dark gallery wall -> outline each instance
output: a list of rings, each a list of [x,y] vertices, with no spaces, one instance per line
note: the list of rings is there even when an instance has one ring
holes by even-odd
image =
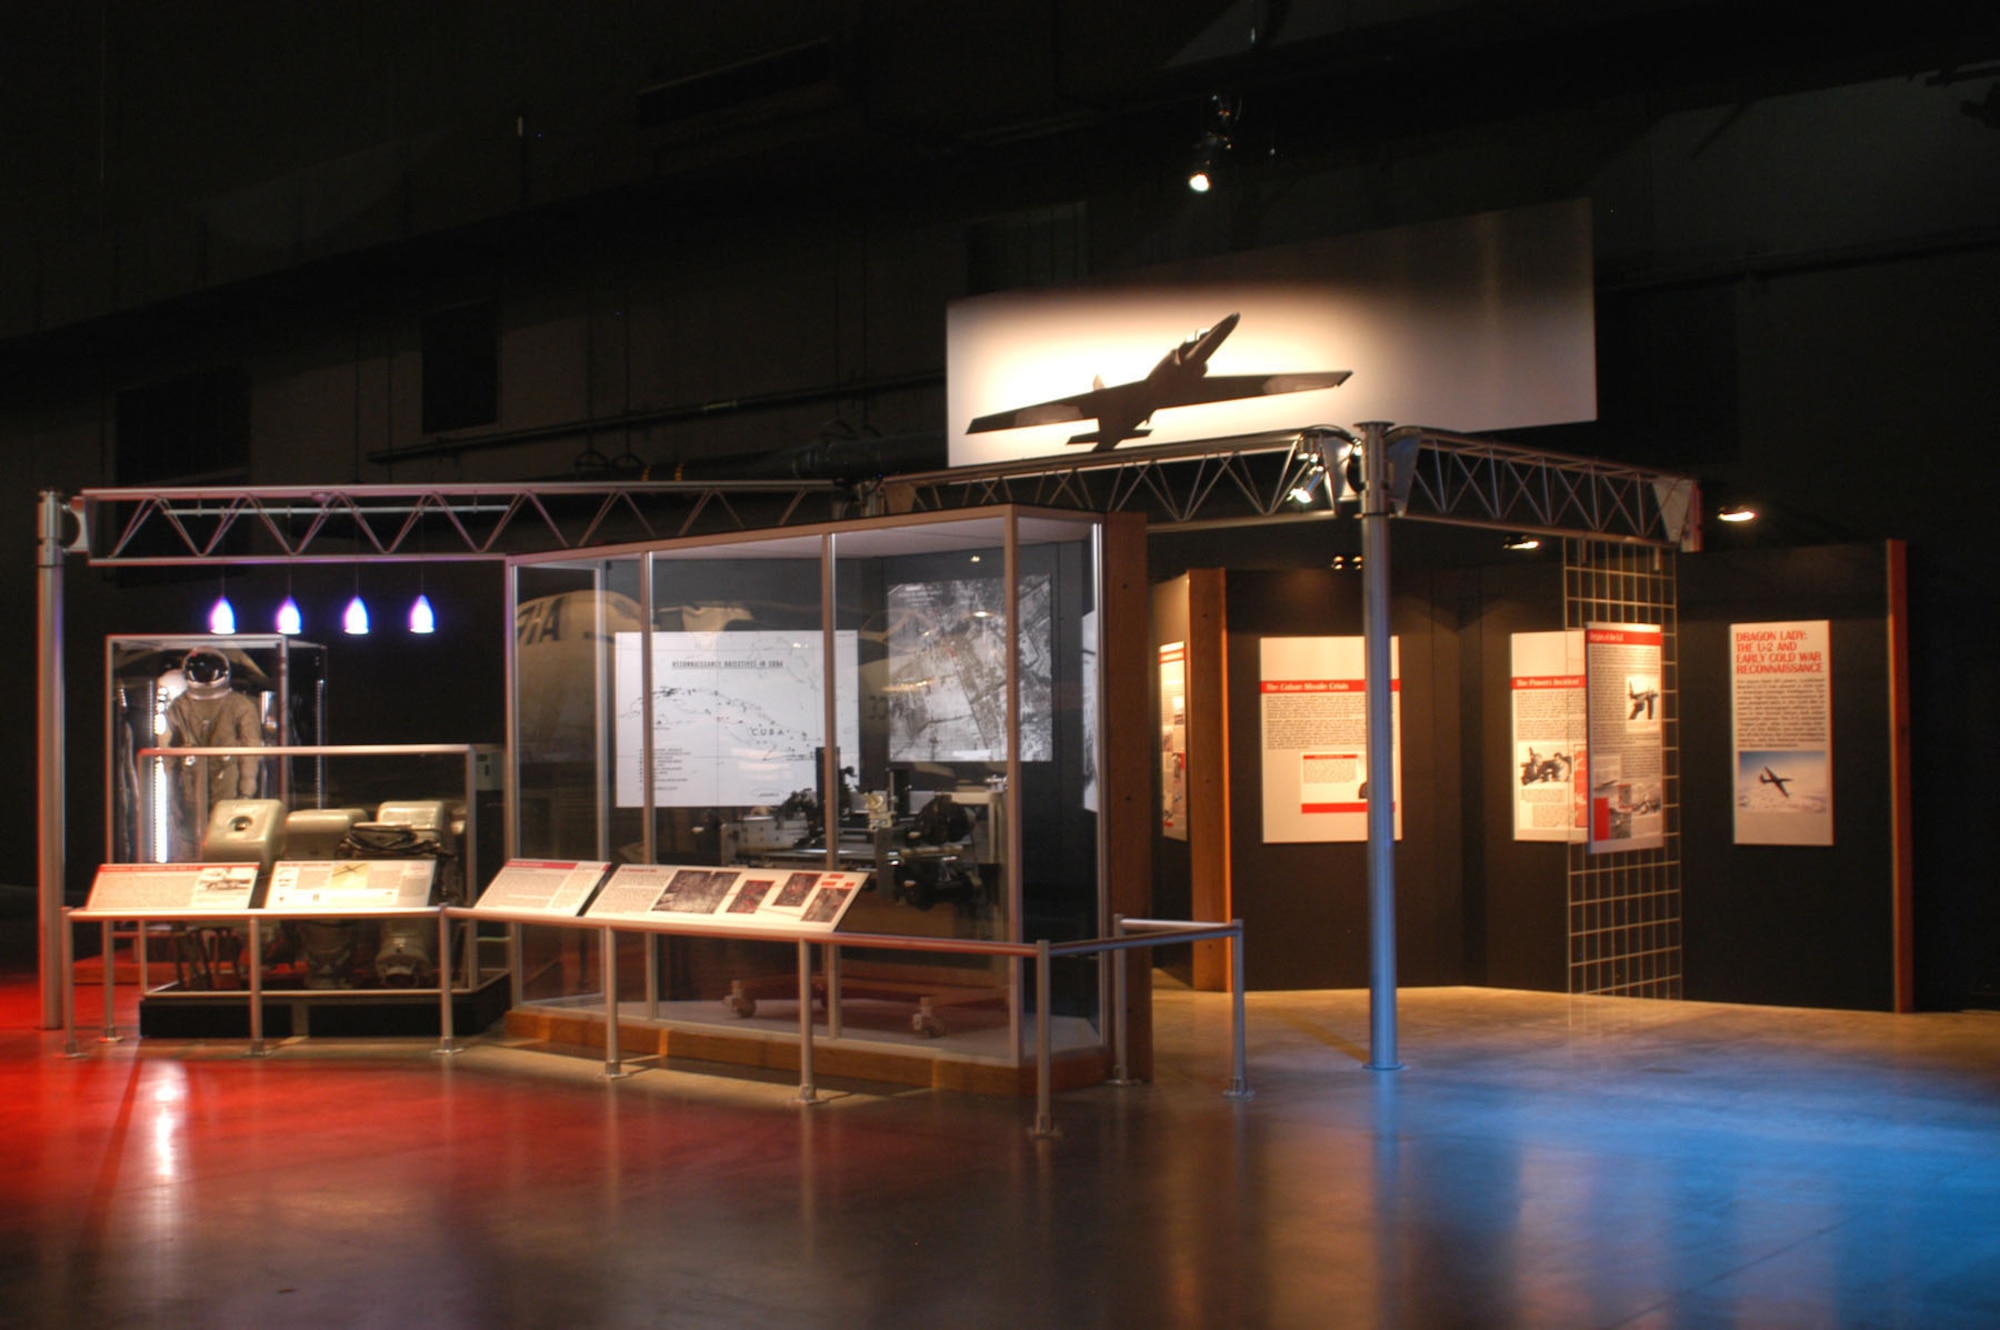
[[[1690,999],[1887,1010],[1896,1006],[1893,778],[1888,555],[1882,546],[1857,545],[1688,557],[1681,562],[1681,662],[1684,816],[1684,958]],[[1733,844],[1734,755],[1730,748],[1731,666],[1728,630],[1732,623],[1827,619],[1830,625],[1834,843],[1826,848]]]
[[[1561,843],[1517,841],[1512,833],[1516,784],[1510,695],[1512,633],[1558,631],[1564,624],[1559,561],[1537,556],[1532,562],[1467,570],[1462,579],[1462,638],[1467,670],[1461,682],[1466,720],[1464,760],[1472,790],[1464,802],[1468,930],[1483,982],[1500,987],[1564,992],[1568,988],[1567,846]]]
[[[1362,843],[1264,843],[1261,799],[1260,644],[1266,636],[1359,636],[1361,610],[1359,574],[1322,569],[1231,572],[1227,582],[1231,868],[1235,909],[1246,925],[1246,981],[1256,989],[1359,987],[1369,982],[1366,846]],[[1428,576],[1400,580],[1391,611],[1391,631],[1399,640],[1401,689],[1403,834],[1395,852],[1399,982],[1413,986],[1467,983],[1460,876],[1457,612]]]

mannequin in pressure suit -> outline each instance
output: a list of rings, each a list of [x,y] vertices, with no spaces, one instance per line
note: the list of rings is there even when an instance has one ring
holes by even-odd
[[[168,747],[260,747],[263,743],[261,719],[254,699],[231,688],[229,660],[219,649],[201,647],[189,652],[182,666],[187,688],[166,709]],[[182,757],[175,773],[175,824],[182,855],[196,856],[209,811],[218,800],[256,797],[262,765],[251,757]]]

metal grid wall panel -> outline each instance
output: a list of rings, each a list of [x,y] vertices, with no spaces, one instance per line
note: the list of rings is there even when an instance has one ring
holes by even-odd
[[[1676,555],[1670,550],[1574,539],[1565,541],[1564,586],[1566,625],[1576,630],[1595,622],[1658,624],[1662,629],[1661,701],[1662,706],[1664,846],[1659,849],[1592,854],[1586,845],[1569,845],[1567,868],[1568,989],[1572,993],[1679,999],[1684,995],[1682,956],[1682,864],[1677,584]]]

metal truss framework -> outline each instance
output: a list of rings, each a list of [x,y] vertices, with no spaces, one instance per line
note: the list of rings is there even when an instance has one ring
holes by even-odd
[[[831,521],[865,513],[948,510],[1002,503],[1097,512],[1143,511],[1155,527],[1183,529],[1336,516],[1357,506],[1361,472],[1358,436],[1339,426],[1297,431],[904,475],[852,486],[833,481],[601,482],[87,490],[67,501],[78,526],[68,552],[85,554],[93,566],[474,560]],[[1687,477],[1411,427],[1383,431],[1395,515],[1416,520],[1691,550],[1698,540],[1694,482]]]
[[[405,486],[385,485],[85,490],[67,502],[77,525],[68,552],[86,555],[93,566],[464,561],[830,521],[855,514],[853,490],[835,482],[799,480],[716,483],[633,481]]]
[[[1340,426],[1320,426],[1293,433],[1160,446],[1123,453],[1090,453],[1069,462],[1043,457],[1011,464],[900,476],[883,483],[890,506],[945,509],[1005,502],[1096,511],[1145,511],[1155,526],[1190,528],[1326,516],[1359,499],[1359,437]],[[1414,427],[1386,430],[1395,515],[1416,520],[1664,547],[1695,548],[1699,537],[1695,482],[1689,477]]]

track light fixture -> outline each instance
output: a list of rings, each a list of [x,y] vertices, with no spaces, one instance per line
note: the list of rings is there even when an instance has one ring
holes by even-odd
[[[1526,533],[1518,533],[1509,536],[1503,542],[1503,549],[1509,551],[1524,552],[1539,549],[1541,542],[1536,536]]]
[[[1217,93],[1209,98],[1205,109],[1203,130],[1195,146],[1194,158],[1186,179],[1190,190],[1197,193],[1206,193],[1211,189],[1233,145],[1232,131],[1240,113],[1240,101]]]
[[[1728,504],[1719,509],[1716,515],[1719,521],[1734,523],[1745,523],[1755,520],[1757,513],[1753,508],[1743,504]]]

